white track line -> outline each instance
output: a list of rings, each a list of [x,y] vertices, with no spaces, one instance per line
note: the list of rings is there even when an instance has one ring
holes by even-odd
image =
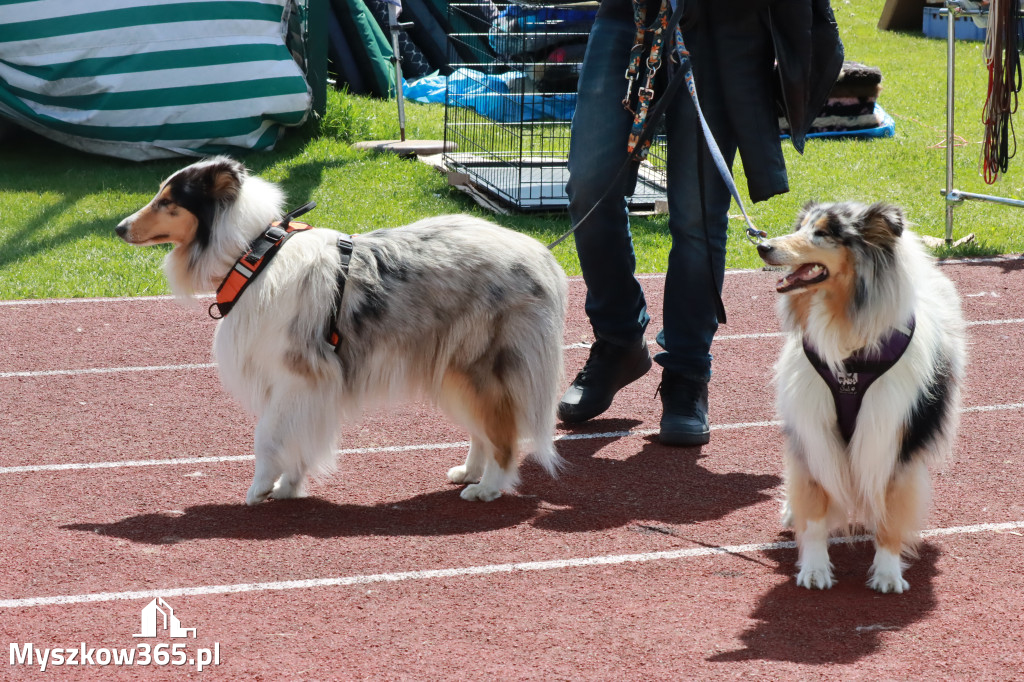
[[[0,300],[0,307],[13,306],[64,305],[79,303],[137,302],[163,301],[176,300],[173,295],[154,295],[152,296],[76,298]],[[947,259],[938,261],[939,266],[967,264],[975,265],[980,264],[991,264],[1012,263],[1024,259],[1024,254],[1017,255],[1010,254],[991,257],[981,258]],[[725,275],[767,274],[771,272],[761,268],[734,268],[725,270]],[[664,279],[666,273],[642,273],[636,275],[638,280],[645,280]],[[568,276],[570,282],[583,283],[582,276]],[[212,298],[212,295],[202,295],[198,299]]]
[[[997,411],[1003,411],[1024,409],[1024,403],[1014,403],[1010,404],[1002,404],[983,406],[976,406],[964,408],[960,411],[963,413],[977,413]]]
[[[192,587],[137,591],[91,593],[72,595],[10,599],[0,600],[0,608],[28,608],[32,607],[177,597],[307,589],[452,578],[487,575],[583,568],[587,567],[678,560],[710,556],[733,555],[796,548],[794,540],[715,547],[703,547],[633,554],[603,555],[589,557],[427,570],[357,575],[339,577]],[[932,529],[921,532],[923,538],[973,534],[989,532],[998,533],[1024,528],[1024,521],[1016,521]],[[829,544],[849,544],[871,540],[869,535],[830,538]]]
[[[168,458],[164,459],[115,461],[84,463],[70,463],[0,467],[0,474],[32,473],[54,471],[70,471],[132,467],[199,464],[252,461],[255,455]],[[383,447],[342,449],[336,452],[339,455],[387,453],[420,450],[424,451],[463,448],[469,448],[469,441],[459,442],[408,445],[404,446],[387,446]]]
[[[149,302],[172,301],[176,297],[169,295],[155,295],[153,296],[119,297],[47,299],[36,299],[6,300],[0,301],[0,307],[11,306],[32,306],[55,305],[66,305],[80,303],[94,303]]]
[[[1006,319],[987,320],[975,321],[971,321],[967,322],[967,327],[978,326],[991,326],[998,325],[1017,324],[1024,323],[1024,318],[1010,318]]]
[[[202,464],[228,462],[252,461],[255,455],[238,455],[232,456],[167,458],[165,459],[114,461],[85,463],[70,463],[0,467],[0,474],[33,473],[53,471],[68,471],[168,465]],[[336,452],[338,456],[453,449],[464,449],[470,446],[469,440],[443,443],[426,443],[407,445],[341,449]],[[646,429],[586,434],[566,434],[555,436],[555,440],[571,441],[575,440],[614,439],[655,434],[658,430]],[[746,424],[713,425],[711,429],[735,429],[774,425],[776,422],[758,422]]]
[[[174,465],[202,464],[253,461],[254,455],[236,455],[230,456],[168,458],[162,459],[50,464],[0,467],[0,475],[9,474],[106,469]],[[341,449],[336,452],[340,456],[416,451],[427,451],[468,448],[470,444],[467,440],[443,443],[424,443],[407,445]],[[554,441],[564,441],[614,439],[650,436],[658,433],[658,429],[635,429],[611,432],[556,435]],[[772,428],[782,426],[782,422],[777,420],[766,421],[712,424],[711,431],[726,431],[747,429]],[[961,413],[985,413],[990,412],[1024,410],[1024,403],[1011,403],[962,408]]]
[[[216,363],[189,363],[176,365],[138,366],[108,367],[52,370],[0,372],[0,379],[13,378],[30,378],[105,374],[110,373],[134,373],[160,371],[178,371],[216,368]],[[753,333],[729,335],[716,335],[715,342],[738,340],[754,340],[785,337],[786,332],[775,332]],[[991,326],[1017,324],[1024,324],[1024,318],[969,321],[966,326]],[[589,349],[591,344],[580,342],[564,345],[563,351],[569,351]],[[655,340],[648,340],[649,345],[654,344]]]
[[[7,378],[29,378],[59,376],[71,376],[97,374],[128,373],[160,371],[177,371],[216,368],[216,363],[193,363],[189,364],[148,366],[131,366],[91,368],[56,370],[28,371],[0,372],[0,379]]]
[[[0,467],[0,475],[6,474],[103,469],[171,465],[204,464],[229,462],[252,461],[255,455],[236,455],[230,456],[167,458],[163,459],[114,461],[83,463],[70,463]],[[424,443],[408,445],[341,449],[336,452],[338,456],[457,449],[464,449],[470,446],[469,440],[443,443]],[[610,439],[653,435],[659,432],[655,429],[637,429],[612,432],[556,435],[554,440],[559,441]],[[711,430],[734,430],[750,428],[763,428],[782,425],[779,421],[752,422],[711,425]],[[998,409],[997,405],[990,409]]]

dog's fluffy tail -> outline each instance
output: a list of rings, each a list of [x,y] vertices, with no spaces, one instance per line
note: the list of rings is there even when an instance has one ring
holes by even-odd
[[[565,463],[557,451],[553,440],[556,420],[556,407],[563,379],[563,322],[567,295],[564,277],[552,276],[548,282],[548,297],[539,305],[551,307],[547,314],[539,315],[535,325],[527,334],[534,335],[529,346],[535,349],[535,356],[531,357],[523,378],[527,384],[522,395],[533,396],[522,407],[524,414],[520,415],[520,437],[530,441],[529,455],[552,476],[557,477]]]
[[[530,437],[531,446],[528,450],[531,458],[542,466],[549,475],[557,478],[564,467],[565,461],[557,451],[552,437],[554,428],[554,423],[552,419],[551,428]]]
[[[516,429],[520,451],[538,463],[552,476],[557,476],[564,463],[556,449],[553,440],[556,419],[555,404],[562,374],[561,339],[559,334],[557,348],[553,348],[550,338],[536,338],[533,355],[523,357],[528,358],[514,377],[508,377],[506,389],[514,396]]]

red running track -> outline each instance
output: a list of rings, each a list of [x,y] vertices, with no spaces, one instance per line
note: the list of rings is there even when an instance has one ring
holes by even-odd
[[[443,474],[464,457],[466,436],[426,405],[406,405],[346,426],[336,474],[313,484],[310,499],[242,505],[251,477],[252,422],[220,388],[209,354],[213,324],[200,307],[186,308],[166,299],[0,303],[0,476],[5,524],[0,561],[0,679],[137,679],[174,674],[213,679],[735,679],[1011,679],[1024,671],[1024,577],[1017,560],[1024,548],[1024,491],[1019,442],[1024,425],[1024,299],[1024,261],[1008,259],[942,266],[960,289],[970,326],[971,357],[962,428],[954,460],[935,476],[935,499],[921,555],[906,573],[912,589],[904,595],[878,595],[864,585],[872,547],[857,537],[832,547],[839,585],[829,592],[811,592],[794,586],[795,548],[778,523],[781,436],[774,420],[770,372],[781,342],[774,316],[773,274],[730,271],[725,281],[729,323],[718,332],[711,396],[713,442],[701,449],[665,449],[653,439],[660,413],[657,369],[622,392],[606,416],[563,434],[558,447],[570,465],[558,481],[527,464],[520,493],[489,504],[463,502]],[[21,658],[27,648],[107,650],[185,643],[183,666],[48,665],[10,662],[12,642]],[[161,595],[184,627],[197,628],[195,639],[139,638],[142,608]],[[583,283],[574,279],[566,343],[569,374],[583,365],[589,333],[582,314]],[[218,644],[221,661],[198,674],[187,659]],[[657,329],[663,278],[643,278]]]

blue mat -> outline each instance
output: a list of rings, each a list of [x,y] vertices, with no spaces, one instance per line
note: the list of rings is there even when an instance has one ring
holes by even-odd
[[[844,131],[811,132],[806,135],[807,138],[878,138],[893,137],[895,133],[895,124],[893,118],[876,102],[874,112],[882,117],[882,124],[875,128]],[[788,139],[790,135],[782,135],[782,139]]]

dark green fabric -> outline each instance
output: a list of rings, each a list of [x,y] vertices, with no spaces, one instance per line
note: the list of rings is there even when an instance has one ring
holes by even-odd
[[[393,54],[391,44],[362,0],[332,0],[331,4],[345,35],[347,41],[359,64],[359,68],[370,91],[376,96],[388,98],[396,93],[395,73],[391,61]]]
[[[425,0],[430,10],[446,28],[450,35],[458,35],[458,41],[453,44],[461,59],[468,63],[486,64],[494,61],[495,56],[487,39],[487,34],[490,24],[477,15],[483,12],[483,8],[474,8],[464,1],[449,11],[449,0]]]

